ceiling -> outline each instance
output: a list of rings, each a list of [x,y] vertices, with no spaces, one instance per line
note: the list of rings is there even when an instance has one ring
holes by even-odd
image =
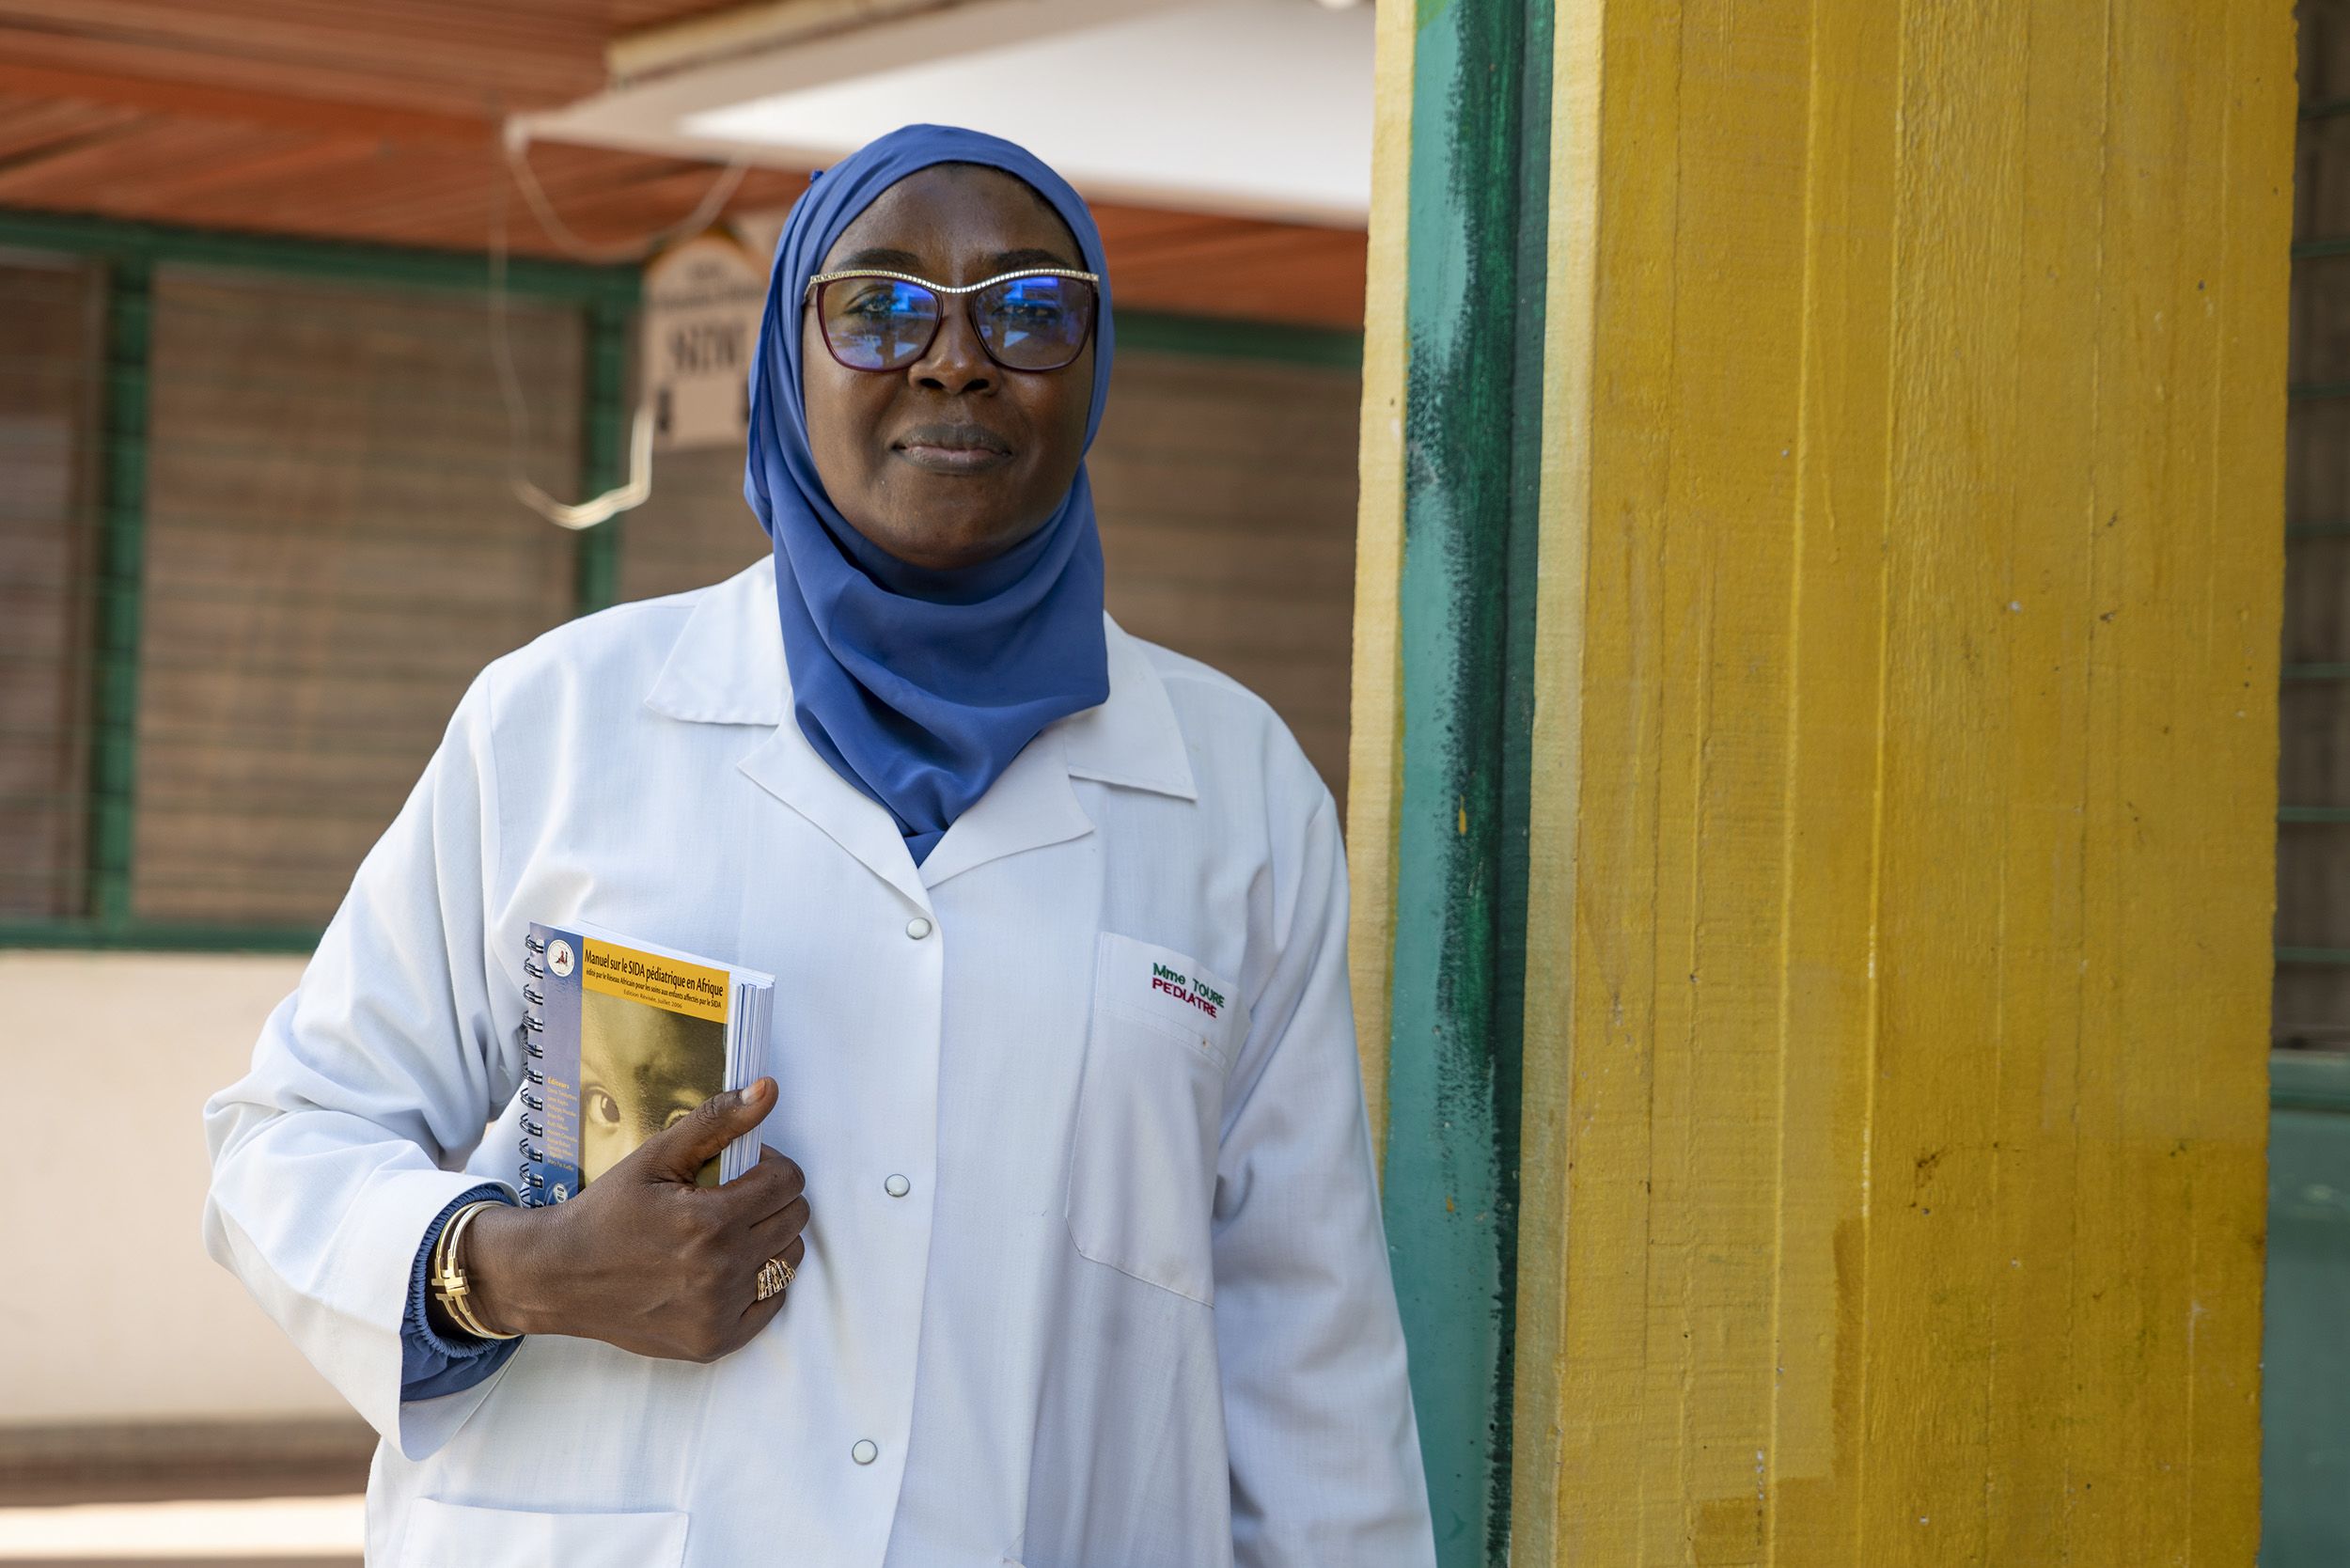
[[[718,27],[710,22],[653,29],[621,55],[627,78],[568,109],[536,118],[541,132],[642,150],[723,156],[739,151],[771,165],[803,165],[835,158],[911,118],[964,124],[1023,143],[1095,196],[1214,212],[1363,227],[1370,205],[1374,18],[1370,7],[1335,0],[971,0],[948,8],[910,6],[909,0],[863,0],[864,18],[852,29],[778,39],[747,24],[720,49],[694,43]],[[666,39],[675,40],[666,65],[644,61]]]
[[[0,207],[86,213],[207,227],[481,251],[502,212],[516,253],[561,257],[565,246],[534,219],[507,175],[499,136],[509,115],[534,121],[529,164],[561,223],[588,243],[629,246],[689,214],[722,171],[713,155],[549,140],[560,113],[608,94],[607,52],[616,41],[742,8],[702,0],[0,0]],[[1365,240],[1360,227],[1180,210],[1164,202],[1094,201],[1123,304],[1138,307],[1350,327],[1361,322]],[[728,211],[760,212],[787,206],[807,180],[802,165],[748,169]]]

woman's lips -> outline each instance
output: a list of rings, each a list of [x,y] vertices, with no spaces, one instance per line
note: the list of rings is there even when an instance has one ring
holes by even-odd
[[[944,475],[966,476],[988,471],[1010,463],[1012,455],[1009,443],[986,427],[965,424],[936,424],[918,427],[904,433],[892,446],[897,454],[919,468]]]

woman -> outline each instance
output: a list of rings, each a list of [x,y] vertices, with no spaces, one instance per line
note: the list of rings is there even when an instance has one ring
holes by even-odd
[[[1236,684],[1108,624],[1084,454],[1100,421],[1114,340],[1099,237],[1075,193],[1023,149],[970,132],[910,126],[828,170],[796,206],[780,243],[755,370],[746,494],[776,544],[772,560],[708,590],[585,618],[492,665],[258,1044],[252,1074],[213,1100],[208,1242],[384,1438],[370,1485],[370,1560],[382,1563],[1116,1568],[1430,1563],[1434,1552],[1359,1090],[1344,965],[1345,884],[1334,805],[1277,718]],[[776,1078],[706,1103],[559,1206],[518,1209],[459,1165],[496,1177],[513,1138],[482,1127],[516,1092],[525,926],[573,918],[777,976]],[[715,1190],[691,1184],[701,1161],[753,1127],[769,1147],[754,1172]],[[474,1322],[427,1300],[427,1262],[449,1235]]]

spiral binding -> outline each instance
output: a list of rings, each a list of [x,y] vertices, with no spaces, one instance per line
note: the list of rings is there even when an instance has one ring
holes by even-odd
[[[533,1095],[532,1089],[544,1090],[546,1079],[543,1070],[533,1064],[544,1058],[544,1047],[539,1037],[546,1028],[543,1013],[545,995],[527,982],[523,988],[525,1009],[517,1029],[517,1041],[525,1054],[522,1097],[526,1110],[544,1116],[544,1094]],[[546,1183],[535,1168],[546,1161],[544,1143],[534,1145],[531,1139],[545,1137],[545,1123],[525,1114],[521,1120],[524,1134],[516,1140],[521,1157],[517,1185],[525,1206],[540,1206]],[[544,980],[546,971],[533,960],[545,952],[545,945],[534,936],[525,934],[526,952],[523,966],[530,980]]]

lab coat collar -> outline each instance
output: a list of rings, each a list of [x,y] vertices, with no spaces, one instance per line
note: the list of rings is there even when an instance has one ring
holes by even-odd
[[[1183,735],[1164,684],[1144,646],[1105,617],[1111,694],[1104,703],[1060,720],[1044,732],[1061,737],[1070,775],[1191,800],[1198,798]]]
[[[790,708],[771,556],[701,592],[645,701],[653,711],[688,722],[772,726],[779,724]]]
[[[917,906],[929,908],[928,888],[1001,856],[1084,836],[1093,830],[1070,781],[1073,776],[1190,799],[1198,798],[1182,732],[1163,682],[1143,647],[1105,617],[1110,681],[1108,701],[1048,726],[956,822],[917,869],[888,812],[833,771],[792,723],[771,557],[702,593],[645,699],[651,710],[682,721],[769,727],[775,731],[738,764],[745,775],[804,816]]]
[[[740,760],[738,769],[787,806],[800,813],[916,907],[928,911],[931,906],[925,885],[894,820],[880,805],[847,782],[815,751],[795,722],[776,723],[765,741]]]

